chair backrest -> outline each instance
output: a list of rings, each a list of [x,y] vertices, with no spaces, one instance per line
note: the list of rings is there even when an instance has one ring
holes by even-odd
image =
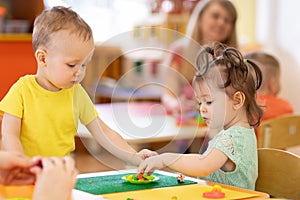
[[[258,148],[258,178],[256,182],[256,186],[255,190],[268,193],[270,195],[276,197],[292,199],[300,199],[300,157],[295,154],[289,152],[284,150],[269,148]]]
[[[287,115],[283,116],[268,120],[262,122],[260,126],[258,128],[258,148],[272,148],[285,149],[289,147],[300,145],[300,115]]]

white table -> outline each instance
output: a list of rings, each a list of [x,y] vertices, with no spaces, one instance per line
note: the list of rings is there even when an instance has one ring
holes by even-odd
[[[189,180],[194,181],[199,184],[188,185],[184,186],[180,186],[184,190],[179,190],[178,186],[165,187],[143,190],[130,191],[122,195],[122,192],[118,193],[114,193],[101,195],[98,195],[98,200],[104,199],[103,196],[109,198],[110,198],[116,194],[120,196],[133,196],[139,193],[143,193],[143,199],[162,199],[160,195],[167,194],[167,196],[180,195],[182,196],[183,192],[185,196],[188,195],[188,199],[192,199],[189,197],[195,197],[196,193],[196,199],[201,199],[202,196],[198,194],[200,190],[204,190],[211,189],[211,186],[215,185],[215,183],[191,177],[186,176],[184,180]],[[244,199],[255,200],[266,199],[270,196],[268,194],[256,191],[244,189],[222,184],[218,184],[223,188],[223,192],[233,197],[232,192],[235,192],[235,197],[239,192],[239,196]],[[101,176],[107,176],[121,174],[136,173],[136,169],[129,169],[131,170],[112,171],[83,174],[79,174],[76,178],[85,178]],[[179,174],[164,171],[160,170],[156,170],[155,173],[167,176],[171,176],[175,177]],[[193,189],[186,190],[191,185]],[[170,194],[171,190],[173,192],[177,192],[177,194],[171,193]],[[97,194],[92,196],[96,198]],[[112,199],[121,199],[115,197]],[[147,192],[148,196],[145,195]],[[140,196],[142,195],[137,195]],[[124,199],[126,198],[121,198]],[[165,199],[167,198],[162,198]],[[183,198],[178,198],[181,199]],[[240,199],[242,198],[237,198]]]
[[[129,196],[131,196],[135,199],[171,199],[172,196],[182,196],[178,199],[194,199],[193,197],[197,197],[195,199],[202,199],[202,191],[208,189],[212,189],[212,187],[215,183],[194,178],[185,176],[185,180],[189,180],[194,181],[199,184],[194,184],[179,186],[175,185],[175,186],[156,188],[141,190],[137,190],[125,192],[121,192],[99,195],[95,195],[75,189],[73,189],[72,194],[72,200],[101,200],[109,198],[110,199],[125,199]],[[16,194],[22,198],[30,198],[34,189],[34,185],[8,186],[0,185],[0,196],[6,199],[10,198]],[[250,199],[252,200],[265,199],[269,197],[269,195],[265,193],[239,188],[227,185],[220,184],[226,194],[226,195],[230,195],[228,190],[234,191],[240,193],[238,197],[245,197],[243,198],[233,198],[236,199]],[[79,174],[76,178],[86,178],[104,176],[111,176],[115,175],[132,173],[136,173],[137,169],[131,169],[129,170],[113,171],[99,172],[84,174]],[[171,176],[175,177],[179,174],[175,173],[172,173],[160,170],[156,170],[155,173],[166,176]],[[114,198],[116,194],[119,198]],[[188,198],[182,198],[183,196]],[[135,196],[140,196],[136,198]],[[120,196],[121,194],[122,198]]]
[[[77,178],[85,178],[102,176],[106,176],[122,174],[133,173],[133,174],[137,172],[137,170],[135,169],[126,169],[128,170],[110,171],[98,172],[82,174],[77,175]],[[102,195],[95,195],[84,192],[74,189],[73,192],[73,196],[74,200],[79,200],[83,199],[90,200],[107,200],[105,197],[104,199]],[[162,175],[171,176],[175,177],[179,174],[164,171],[160,170],[156,170],[155,173],[158,173]],[[205,180],[204,182],[203,180],[190,177],[185,177],[185,180],[189,180],[194,181],[200,184],[206,185],[207,184]]]
[[[100,118],[109,126],[121,135],[127,141],[132,144],[142,144],[156,142],[163,142],[180,139],[192,139],[198,137],[204,137],[207,129],[206,127],[190,126],[185,125],[177,126],[175,116],[167,115],[164,108],[161,104],[152,102],[135,102],[131,103],[125,102],[124,103],[98,104],[96,106]],[[78,137],[91,138],[93,137],[86,128],[81,124],[79,124],[78,131]]]

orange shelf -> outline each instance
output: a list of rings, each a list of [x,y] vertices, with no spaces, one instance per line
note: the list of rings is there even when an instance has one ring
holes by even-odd
[[[11,86],[22,76],[29,74],[35,74],[37,67],[35,59],[31,42],[31,34],[0,34],[0,67],[1,71],[0,76],[0,101],[5,95]]]
[[[5,42],[18,41],[30,41],[31,43],[32,35],[30,34],[0,34],[0,42],[4,42],[7,41]]]

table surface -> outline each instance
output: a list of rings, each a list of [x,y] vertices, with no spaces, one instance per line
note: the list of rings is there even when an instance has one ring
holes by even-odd
[[[161,92],[159,91],[147,89],[138,89],[140,90],[133,89],[127,88],[129,89],[123,88],[119,88],[111,87],[104,85],[99,84],[96,90],[96,95],[95,93],[96,98],[103,97],[109,97],[110,99],[123,100],[135,100],[152,99],[158,101],[161,97]]]
[[[185,125],[179,126],[177,125],[175,116],[168,115],[164,107],[160,103],[150,102],[120,102],[122,103],[100,104],[96,104],[95,106],[99,114],[99,117],[109,126],[118,133],[126,140],[130,143],[137,144],[156,142],[164,142],[179,139],[192,139],[198,137],[204,137],[207,129],[206,127],[199,127],[196,125]],[[79,123],[78,132],[78,137],[92,137],[86,127]]]
[[[140,190],[124,192],[105,194],[100,197],[116,200],[121,199],[125,199],[129,197],[135,199],[147,200],[150,199],[171,199],[173,195],[180,198],[177,199],[183,199],[179,197],[184,196],[184,199],[206,199],[202,197],[204,191],[212,189],[212,188],[215,183],[206,181],[200,179],[189,177],[185,177],[185,180],[189,180],[197,182],[199,184],[193,184],[181,186],[176,186],[159,188]],[[227,198],[222,199],[242,199],[240,198],[254,200],[261,199],[265,199],[270,198],[268,194],[256,191],[248,190],[231,186],[221,184],[217,184],[222,186],[222,190]],[[102,172],[83,174],[78,175],[78,178],[85,178],[101,176],[108,176],[112,175],[121,174],[136,173],[136,169],[128,169],[130,170],[112,171]],[[167,176],[176,176],[178,174],[159,170],[156,170],[155,173]]]
[[[150,189],[139,190],[123,192],[111,193],[100,195],[94,195],[89,193],[74,189],[72,193],[72,200],[101,200],[105,199],[116,200],[123,200],[129,197],[135,199],[143,200],[162,199],[171,199],[175,196],[179,199],[187,199],[191,200],[196,199],[206,199],[202,197],[204,191],[212,189],[215,183],[202,180],[190,177],[185,177],[185,180],[190,180],[196,182],[195,184],[182,185]],[[265,193],[249,190],[221,184],[217,184],[222,187],[222,192],[226,193],[224,199],[249,199],[253,200],[264,199],[268,199],[269,195]],[[0,185],[0,197],[7,198],[26,198],[30,199],[33,193],[34,187],[33,185],[19,186],[6,186]],[[78,174],[79,182],[81,178],[88,178],[102,176],[111,176],[121,174],[136,173],[136,169],[128,169],[130,170],[100,172],[84,174]],[[177,174],[159,170],[157,170],[154,172],[166,176],[176,177]]]

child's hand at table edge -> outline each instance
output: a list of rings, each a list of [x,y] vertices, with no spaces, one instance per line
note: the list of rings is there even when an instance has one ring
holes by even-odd
[[[36,174],[35,190],[33,195],[33,199],[39,199],[43,196],[43,200],[63,199],[69,199],[71,192],[74,187],[77,180],[76,175],[77,177],[78,171],[75,167],[75,162],[70,156],[61,157],[61,158],[57,157],[41,158],[41,163],[30,169],[32,173]],[[51,190],[48,189],[51,188]]]
[[[9,185],[22,185],[33,184],[35,180],[35,175],[30,172],[30,168],[38,163],[36,161],[29,158],[22,154],[14,152],[7,152],[1,151],[0,154],[0,184]]]

